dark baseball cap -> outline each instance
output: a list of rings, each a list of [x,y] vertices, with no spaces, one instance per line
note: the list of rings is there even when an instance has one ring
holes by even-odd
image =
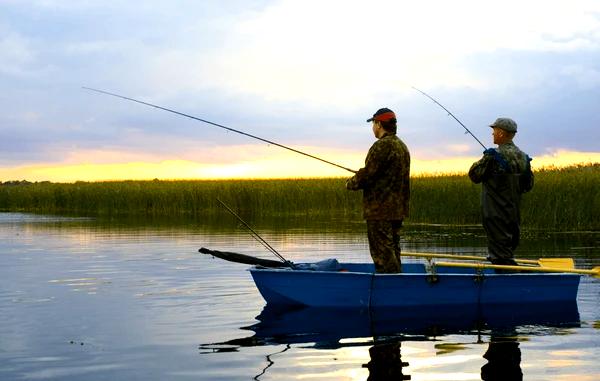
[[[386,122],[396,118],[395,114],[391,109],[387,108],[380,108],[371,118],[367,119],[367,122],[377,121],[381,121]]]

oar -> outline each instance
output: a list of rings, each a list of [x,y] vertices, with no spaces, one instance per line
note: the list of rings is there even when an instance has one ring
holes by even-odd
[[[433,265],[440,267],[458,267],[463,268],[486,269],[495,269],[521,271],[552,273],[572,273],[576,274],[589,275],[600,279],[600,265],[590,270],[565,268],[547,267],[516,266],[506,265],[498,265],[474,263],[452,262],[437,262]]]
[[[243,254],[231,252],[227,252],[212,250],[205,248],[200,248],[198,251],[201,253],[206,254],[232,262],[253,265],[257,265],[265,267],[276,268],[287,267],[291,267],[289,263],[266,259],[258,258]]]
[[[544,267],[567,268],[575,269],[575,264],[573,258],[540,258],[536,260],[514,259],[517,263],[529,265],[535,265]],[[425,258],[444,258],[449,259],[470,260],[483,261],[488,260],[484,257],[478,256],[460,255],[429,253],[402,252],[402,256],[418,257]]]

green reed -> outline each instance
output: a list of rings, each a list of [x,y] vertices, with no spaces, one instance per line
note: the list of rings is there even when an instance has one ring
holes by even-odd
[[[9,211],[87,215],[187,216],[197,218],[223,211],[215,199],[219,198],[235,210],[246,215],[345,215],[349,218],[361,218],[361,192],[346,191],[343,178],[322,179],[179,181],[132,181],[57,183],[5,183],[0,186],[0,210]],[[600,230],[600,163],[559,169],[546,169],[535,172],[535,189],[523,196],[522,213],[523,227],[530,228],[565,230]],[[413,177],[411,183],[411,199],[409,223],[480,224],[480,185],[472,184],[466,175],[442,175],[430,177]]]
[[[535,227],[546,228],[554,228],[562,230],[600,230],[600,163],[589,165],[582,165],[560,169],[546,169],[536,172],[534,189],[524,197],[524,204],[522,210],[522,218],[525,223]]]
[[[344,191],[344,179],[302,179],[300,180],[278,180],[156,181],[77,182],[73,184],[55,183],[35,183],[0,186],[0,210],[52,213],[67,213],[101,215],[106,214],[116,214],[176,215],[181,214],[197,215],[221,209],[216,199],[218,198],[234,209],[259,214],[319,214],[335,212],[352,213],[348,208],[359,210],[360,194]]]

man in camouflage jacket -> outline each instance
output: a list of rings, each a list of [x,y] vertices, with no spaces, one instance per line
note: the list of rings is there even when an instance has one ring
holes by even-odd
[[[497,149],[490,148],[485,150],[483,157],[472,165],[469,171],[469,177],[475,183],[482,183],[482,203],[483,225],[488,238],[488,259],[494,264],[515,265],[514,252],[518,245],[520,237],[520,208],[521,194],[530,191],[533,186],[533,175],[530,165],[530,158],[515,145],[512,140],[517,131],[517,125],[511,118],[499,118],[489,126],[493,128],[493,138],[494,144],[499,144]]]
[[[394,273],[401,272],[400,244],[400,236],[399,232],[404,218],[408,216],[410,192],[409,182],[410,166],[410,155],[407,147],[396,135],[396,118],[394,112],[387,108],[382,108],[366,121],[372,123],[373,133],[378,140],[373,144],[368,153],[365,162],[365,167],[358,170],[356,174],[346,182],[346,187],[350,190],[363,190],[363,216],[367,223],[367,229],[370,253],[375,265],[376,272],[383,273]]]

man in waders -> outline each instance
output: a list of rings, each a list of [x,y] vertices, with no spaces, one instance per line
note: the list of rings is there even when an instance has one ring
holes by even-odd
[[[482,204],[483,224],[488,240],[488,260],[494,264],[505,265],[516,265],[514,259],[514,251],[518,245],[520,237],[520,208],[521,194],[530,191],[533,186],[533,175],[530,165],[531,159],[512,142],[517,130],[517,125],[511,118],[499,118],[489,126],[493,128],[493,142],[498,145],[498,149],[490,148],[486,149],[482,158],[471,166],[468,177],[475,183],[482,183]]]
[[[381,108],[367,122],[372,122],[372,129],[377,140],[369,149],[365,162],[365,167],[358,170],[356,174],[345,183],[348,190],[363,190],[363,216],[366,221],[370,253],[377,273],[396,273],[401,272],[400,244],[400,236],[399,232],[404,218],[408,216],[410,191],[409,185],[410,163],[410,156],[407,146],[396,136],[397,122],[394,112],[387,108]]]

